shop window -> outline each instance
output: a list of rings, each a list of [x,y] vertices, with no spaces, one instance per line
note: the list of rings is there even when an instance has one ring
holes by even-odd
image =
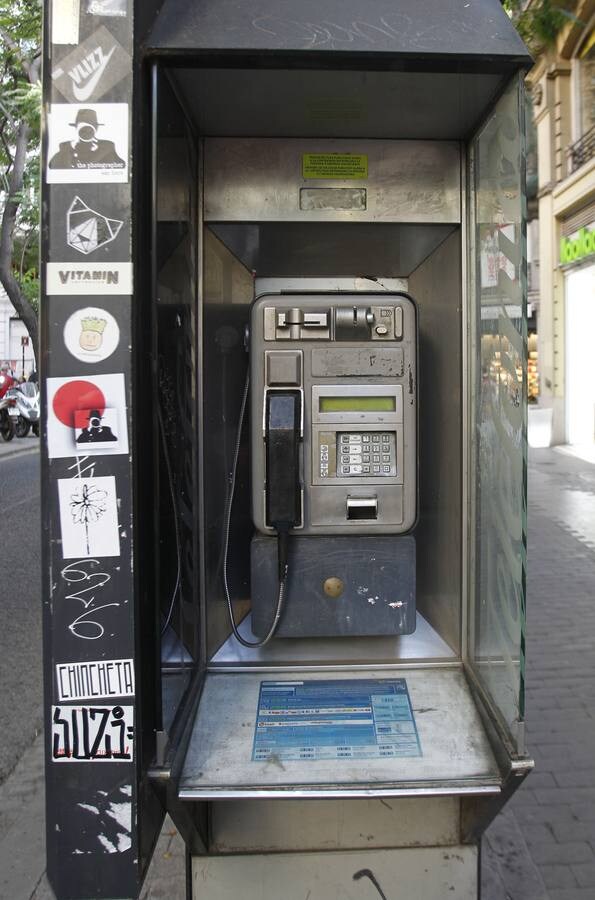
[[[592,25],[578,53],[579,63],[578,69],[579,73],[579,113],[580,137],[586,135],[595,125],[595,25]]]

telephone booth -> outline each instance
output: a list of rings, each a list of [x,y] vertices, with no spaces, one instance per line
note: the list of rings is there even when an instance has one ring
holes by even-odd
[[[498,0],[372,0],[363,6],[348,0],[196,0],[114,0],[68,4],[47,0],[45,23],[42,283],[44,594],[48,873],[57,898],[138,897],[165,811],[169,812],[187,845],[188,893],[197,900],[268,900],[478,897],[480,836],[533,766],[523,739],[526,539],[526,325],[524,75],[531,59]]]

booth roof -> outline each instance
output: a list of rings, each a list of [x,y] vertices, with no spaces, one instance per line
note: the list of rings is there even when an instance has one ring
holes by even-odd
[[[148,50],[166,53],[200,54],[207,52],[258,54],[290,54],[306,52],[323,55],[340,52],[359,55],[396,57],[430,61],[447,60],[461,64],[467,61],[490,58],[492,64],[527,66],[532,62],[528,52],[498,0],[364,0],[245,0],[165,0],[148,41]]]

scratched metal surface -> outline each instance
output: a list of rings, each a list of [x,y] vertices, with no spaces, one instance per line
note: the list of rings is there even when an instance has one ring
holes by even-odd
[[[252,762],[252,747],[260,684],[262,680],[295,680],[294,673],[278,673],[272,678],[261,673],[210,674],[207,678],[180,782],[180,792],[187,799],[190,794],[216,796],[222,789],[263,790],[279,788],[312,788],[318,785],[335,786],[345,790],[359,787],[401,784],[423,784],[429,787],[440,781],[495,786],[499,779],[499,772],[461,669],[445,669],[400,670],[398,676],[406,679],[423,753],[422,757],[393,759],[278,761]],[[332,679],[358,678],[361,671],[332,672]],[[298,680],[321,679],[321,672],[301,672]],[[368,679],[391,677],[385,670],[366,673]]]
[[[459,0],[427,0],[422,4],[417,0],[369,0],[366,4],[353,0],[302,0],[298,5],[292,0],[245,0],[239,5],[236,0],[212,0],[191,4],[184,0],[166,0],[149,41],[150,47],[166,49],[204,49],[312,50],[402,54],[432,54],[476,57],[487,53],[499,57],[527,57],[527,51],[501,6],[499,0],[475,0],[471,3],[463,3]]]

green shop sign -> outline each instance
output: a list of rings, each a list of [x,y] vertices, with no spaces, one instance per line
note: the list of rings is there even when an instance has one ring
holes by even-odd
[[[560,243],[560,261],[561,265],[566,265],[580,261],[591,255],[595,255],[595,229],[592,227],[587,228],[583,227],[576,233],[569,237],[562,237]]]

